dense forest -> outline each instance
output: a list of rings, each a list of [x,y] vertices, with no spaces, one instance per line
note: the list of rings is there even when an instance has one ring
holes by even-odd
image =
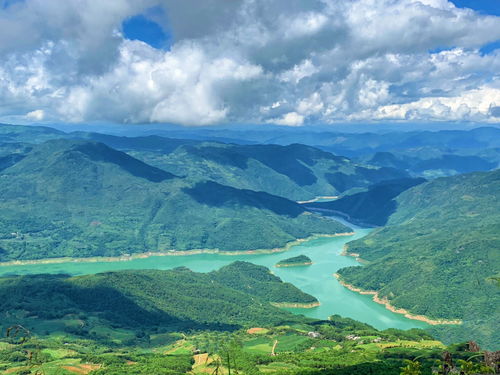
[[[295,200],[307,200],[320,196],[334,196],[355,187],[365,187],[381,181],[406,177],[407,173],[394,168],[374,167],[366,164],[356,163],[346,157],[338,156],[309,146],[294,144],[286,146],[272,145],[241,145],[213,143],[201,143],[197,145],[183,145],[170,153],[160,152],[132,151],[131,155],[150,164],[178,175],[209,179],[230,186],[258,191],[263,191]]]
[[[53,140],[36,146],[22,159],[0,172],[0,178],[3,182],[0,186],[0,261],[65,257],[113,256],[146,252],[163,252],[171,250],[216,249],[229,251],[240,250],[271,249],[285,246],[288,242],[316,234],[330,234],[352,231],[338,222],[309,214],[297,203],[268,193],[233,188],[210,181],[199,181],[176,177],[170,173],[144,163],[126,154],[99,143],[83,141]]]
[[[320,148],[284,142],[299,137],[300,131],[284,134],[283,145],[258,145],[239,139],[236,131],[229,140],[216,130],[176,139],[151,134],[129,137],[83,132],[67,133],[44,127],[25,128],[0,125],[0,261],[69,257],[126,256],[138,253],[198,249],[216,251],[254,250],[284,247],[299,238],[353,231],[347,226],[313,212],[340,212],[359,223],[385,226],[348,245],[347,252],[359,255],[365,266],[340,269],[342,280],[366,290],[375,290],[393,305],[434,319],[460,319],[461,325],[435,326],[425,330],[378,330],[366,324],[334,315],[324,321],[293,314],[277,306],[316,306],[317,299],[272,274],[267,268],[239,261],[211,272],[201,274],[182,267],[171,270],[130,270],[79,276],[43,274],[0,278],[0,371],[12,374],[195,374],[218,373],[304,375],[424,375],[452,373],[493,374],[496,354],[481,350],[475,342],[489,350],[498,348],[499,258],[496,249],[500,248],[499,171],[433,179],[437,175],[451,175],[469,170],[492,169],[498,160],[493,128],[467,132],[365,134],[353,135],[310,133],[303,141]],[[280,260],[275,266],[310,263],[311,259],[304,255]],[[293,200],[304,200],[340,194],[340,200],[298,203]],[[250,134],[255,138],[277,139],[264,131]],[[352,158],[330,154],[335,150],[344,152]]]
[[[453,341],[462,340],[472,332],[485,345],[496,346],[500,341],[496,327],[499,320],[500,289],[498,282],[500,235],[500,170],[491,172],[475,173],[437,179],[408,190],[396,198],[398,209],[390,216],[387,227],[376,230],[366,237],[348,244],[348,252],[355,253],[370,263],[363,267],[351,267],[338,271],[345,281],[367,290],[377,290],[380,296],[388,298],[393,305],[407,309],[412,313],[425,315],[432,318],[462,319],[463,325],[434,328],[438,336]]]
[[[77,319],[85,321],[99,319],[110,325],[139,329],[161,328],[169,331],[192,329],[196,327],[234,329],[244,326],[282,323],[297,320],[295,316],[270,305],[270,303],[315,303],[316,299],[270,273],[267,268],[244,262],[236,262],[207,274],[193,272],[186,268],[179,268],[172,270],[144,270],[122,271],[72,277],[63,275],[34,275],[0,278],[0,311],[3,315],[1,326],[13,324],[21,317],[31,324],[41,326],[45,324],[54,325],[58,320]]]

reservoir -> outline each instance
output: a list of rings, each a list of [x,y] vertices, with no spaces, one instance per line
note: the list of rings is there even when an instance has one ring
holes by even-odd
[[[266,254],[240,254],[236,255],[202,254],[175,256],[157,256],[126,261],[106,262],[71,262],[61,263],[5,266],[0,267],[0,276],[15,274],[60,273],[78,275],[129,269],[168,269],[184,266],[198,272],[209,272],[237,260],[250,262],[268,267],[276,275],[286,282],[290,282],[302,290],[316,297],[322,305],[311,309],[287,309],[287,310],[314,318],[325,319],[331,315],[336,314],[370,324],[378,329],[397,328],[401,329],[420,328],[429,327],[426,323],[406,318],[402,315],[391,312],[383,306],[372,301],[372,297],[368,295],[361,295],[351,291],[341,285],[332,275],[340,268],[359,265],[353,257],[340,255],[345,243],[366,236],[372,229],[362,228],[347,224],[355,229],[355,236],[328,237],[312,239],[292,247],[286,252]],[[275,264],[284,259],[302,254],[311,258],[313,264],[309,266],[276,268]]]

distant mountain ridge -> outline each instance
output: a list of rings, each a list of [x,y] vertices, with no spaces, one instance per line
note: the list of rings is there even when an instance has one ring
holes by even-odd
[[[319,210],[327,213],[330,212],[345,215],[350,222],[366,225],[384,226],[391,215],[397,210],[397,204],[396,197],[403,192],[415,186],[427,181],[422,178],[409,178],[386,181],[370,186],[366,191],[344,196],[339,199],[327,202],[317,202],[305,203],[304,206],[313,210]]]
[[[296,200],[305,200],[324,195],[337,195],[354,187],[365,187],[384,180],[408,177],[407,173],[393,168],[377,167],[355,163],[347,158],[335,155],[309,146],[294,144],[286,146],[272,145],[242,145],[207,143],[200,143],[195,145],[182,145],[170,153],[163,153],[132,151],[131,155],[177,175],[209,179],[225,185],[241,188],[262,191]]]

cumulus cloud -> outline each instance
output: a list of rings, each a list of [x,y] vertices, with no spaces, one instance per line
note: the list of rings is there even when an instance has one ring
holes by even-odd
[[[250,0],[118,0],[110,2],[87,0],[25,0],[6,4],[0,9],[0,101],[0,117],[20,116],[31,121],[107,121],[125,123],[170,122],[188,125],[202,125],[233,122],[272,123],[294,126],[315,122],[330,123],[338,121],[435,120],[498,122],[500,55],[499,51],[484,55],[479,48],[500,38],[500,17],[482,15],[470,10],[457,8],[448,0],[358,0],[346,1],[324,0],[276,0],[261,2]],[[126,40],[121,28],[122,22],[136,14],[145,14],[172,35],[173,43],[169,50],[156,49],[142,42]]]

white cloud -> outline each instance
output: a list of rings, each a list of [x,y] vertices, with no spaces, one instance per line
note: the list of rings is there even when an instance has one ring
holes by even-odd
[[[37,121],[42,121],[44,118],[44,111],[39,109],[40,110],[35,110],[30,112],[26,114],[26,118],[30,120]]]
[[[295,112],[290,112],[285,114],[281,117],[279,118],[273,119],[269,122],[281,125],[294,126],[298,126],[303,124],[304,120],[304,116],[301,115]]]
[[[304,78],[309,77],[318,72],[318,70],[309,59],[305,59],[300,65],[296,65],[291,69],[284,72],[280,74],[279,79],[284,82],[290,82],[297,83]]]
[[[33,121],[107,121],[128,123],[157,122],[172,122],[190,125],[201,125],[225,122],[275,123],[294,126],[310,122],[390,120],[443,120],[498,121],[500,52],[483,55],[478,51],[482,45],[500,39],[500,18],[457,8],[446,0],[355,0],[342,2],[333,0],[276,0],[261,2],[250,0],[205,0],[202,5],[198,0],[118,0],[111,2],[98,2],[91,0],[25,0],[0,10],[0,102],[0,119],[20,116]],[[154,20],[171,29],[175,43],[169,51],[157,50],[142,42],[125,40],[120,29],[124,19],[147,10],[153,6],[163,7],[166,12],[153,14]]]
[[[380,107],[372,114],[374,118],[379,119],[406,120],[415,120],[423,117],[432,120],[447,120],[454,121],[466,120],[482,122],[500,122],[500,118],[496,118],[490,113],[496,102],[500,102],[500,88],[480,87],[482,88],[466,91],[461,96],[449,97],[441,97],[425,98],[409,103],[398,105],[389,105]]]

